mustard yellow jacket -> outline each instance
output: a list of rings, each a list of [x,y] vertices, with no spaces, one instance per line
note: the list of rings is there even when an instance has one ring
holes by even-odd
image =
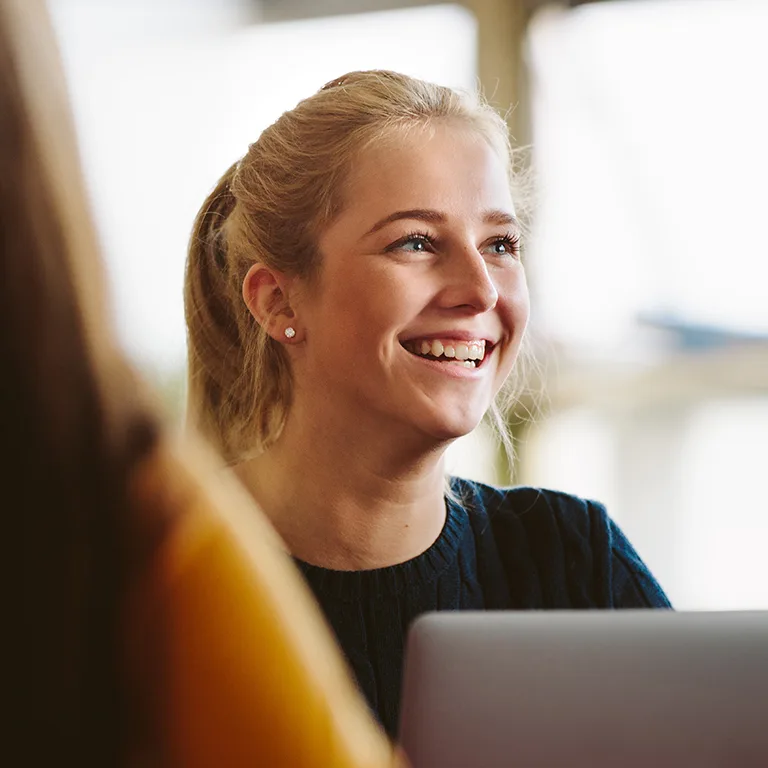
[[[168,527],[130,594],[125,613],[127,683],[139,699],[156,736],[164,764],[192,768],[268,768],[380,768],[401,763],[364,706],[316,606],[268,523],[235,483],[205,472],[205,462],[181,460],[175,449],[165,444],[138,467],[130,491],[140,515],[148,520],[166,519]]]

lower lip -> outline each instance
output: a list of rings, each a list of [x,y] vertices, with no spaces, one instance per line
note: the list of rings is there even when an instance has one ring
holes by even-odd
[[[410,357],[430,368],[443,374],[458,379],[473,379],[479,376],[487,363],[488,355],[483,359],[481,366],[467,367],[453,363],[448,363],[440,362],[419,356],[405,350]]]

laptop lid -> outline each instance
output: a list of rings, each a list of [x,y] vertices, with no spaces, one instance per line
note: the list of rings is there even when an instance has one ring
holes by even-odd
[[[401,715],[401,742],[414,768],[558,768],[649,768],[768,767],[768,612],[680,613],[669,611],[603,611],[599,612],[445,612],[425,615],[415,622],[408,637]]]

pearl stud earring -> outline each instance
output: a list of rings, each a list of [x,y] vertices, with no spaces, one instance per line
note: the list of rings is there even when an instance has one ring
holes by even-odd
[[[284,333],[284,334],[288,339],[292,339],[296,334],[296,332],[294,328],[289,326],[289,327],[285,328]]]

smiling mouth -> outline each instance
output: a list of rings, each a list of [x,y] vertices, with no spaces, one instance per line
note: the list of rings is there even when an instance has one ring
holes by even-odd
[[[401,342],[403,348],[415,356],[449,365],[455,365],[470,369],[479,368],[491,354],[494,345],[484,340],[479,340],[468,342],[458,342],[424,339]]]

